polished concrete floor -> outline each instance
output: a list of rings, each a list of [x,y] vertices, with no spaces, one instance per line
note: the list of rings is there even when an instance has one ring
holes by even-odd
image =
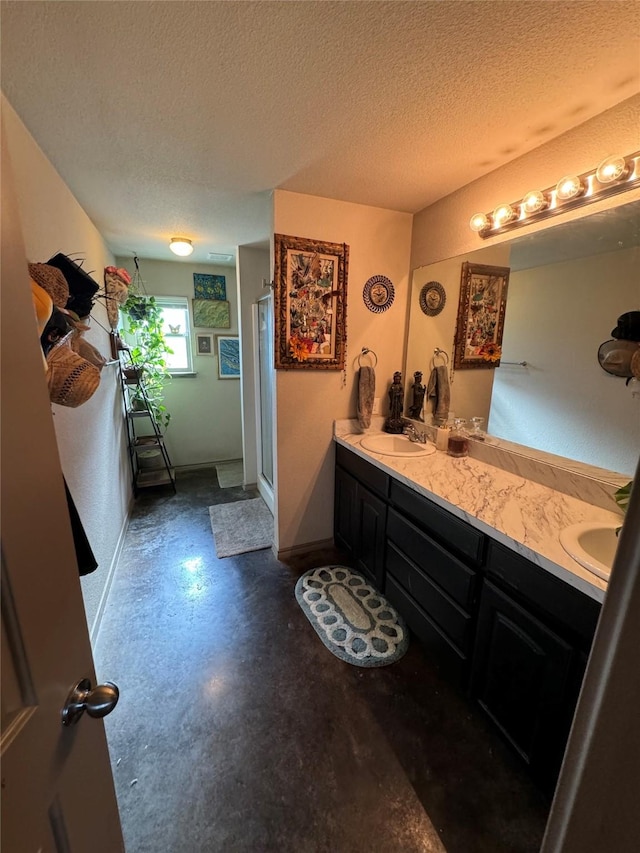
[[[127,853],[413,853],[421,850],[454,853],[525,853],[539,850],[548,807],[514,757],[480,714],[440,678],[415,640],[402,660],[388,667],[364,670],[340,661],[325,649],[293,597],[296,578],[308,568],[335,560],[336,554],[315,554],[288,566],[276,560],[269,549],[224,559],[216,559],[207,506],[256,496],[239,488],[219,489],[214,468],[179,475],[177,493],[149,490],[138,499],[95,647],[97,676],[120,684],[121,702],[106,722]]]

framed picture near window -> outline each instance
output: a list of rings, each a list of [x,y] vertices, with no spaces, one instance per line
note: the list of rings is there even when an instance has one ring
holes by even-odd
[[[241,374],[240,367],[239,338],[235,336],[218,335],[216,338],[216,344],[218,360],[218,375],[220,379],[239,379]]]
[[[505,267],[496,267],[466,262],[462,264],[461,282],[454,350],[454,369],[499,367],[500,362],[507,292],[510,269]]]
[[[346,303],[349,247],[347,245],[276,234],[275,238],[274,301],[275,329],[275,368],[280,369],[325,369],[342,370],[344,366],[346,343]]]
[[[213,334],[200,333],[196,333],[196,352],[198,356],[214,356],[213,338]]]

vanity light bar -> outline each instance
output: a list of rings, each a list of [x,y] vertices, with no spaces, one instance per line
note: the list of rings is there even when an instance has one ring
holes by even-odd
[[[640,186],[640,150],[627,156],[615,155],[608,156],[594,169],[579,175],[565,175],[556,185],[543,190],[531,190],[519,201],[509,204],[500,204],[491,213],[475,213],[468,226],[484,239],[564,212]]]

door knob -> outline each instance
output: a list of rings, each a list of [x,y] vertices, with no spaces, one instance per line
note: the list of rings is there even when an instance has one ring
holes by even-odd
[[[92,688],[89,678],[84,678],[73,687],[68,696],[62,711],[62,726],[70,726],[76,723],[85,711],[90,717],[101,718],[110,713],[115,707],[119,698],[119,688],[110,681]]]

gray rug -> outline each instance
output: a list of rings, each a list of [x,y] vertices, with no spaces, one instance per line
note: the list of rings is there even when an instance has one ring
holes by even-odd
[[[243,466],[243,460],[233,460],[235,461],[223,462],[216,464],[216,472],[219,484],[221,488],[227,488],[242,485],[244,473]]]
[[[274,537],[274,519],[261,497],[252,499],[208,507],[215,544],[216,555],[220,558],[263,549],[271,547]]]
[[[368,583],[362,575],[344,566],[330,565],[308,571],[299,578],[295,590],[297,601],[325,646],[338,658],[356,666],[367,667],[378,667],[393,663],[404,655],[408,647],[409,637],[408,630],[399,614],[375,588]]]

